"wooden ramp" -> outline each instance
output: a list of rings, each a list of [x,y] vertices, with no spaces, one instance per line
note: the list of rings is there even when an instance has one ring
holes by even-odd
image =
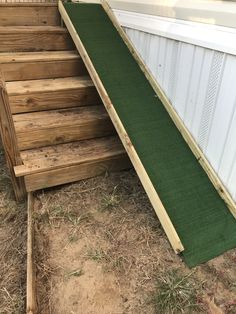
[[[62,27],[60,15],[56,4],[40,4],[21,3],[17,4],[0,4],[0,59],[1,81],[0,111],[1,131],[2,142],[5,150],[7,162],[11,173],[15,194],[18,200],[25,199],[27,192],[71,182],[99,175],[107,171],[120,170],[130,167],[129,159],[117,135],[115,130],[81,58],[76,50],[73,42],[66,28]]]
[[[153,206],[171,244],[176,253],[181,253],[187,264],[191,267],[208,260],[236,246],[236,207],[234,202],[184,125],[160,88],[155,82],[122,29],[117,22],[105,0],[101,4],[89,3],[65,3],[59,2],[59,9],[63,19],[98,91],[103,102]]]

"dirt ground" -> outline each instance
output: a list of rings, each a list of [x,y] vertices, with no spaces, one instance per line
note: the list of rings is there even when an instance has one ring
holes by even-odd
[[[231,251],[205,264],[189,270],[179,257],[174,254],[139,181],[134,171],[130,170],[103,176],[60,187],[38,192],[36,196],[36,203],[34,216],[35,226],[35,246],[37,277],[37,291],[39,314],[118,314],[193,313],[236,313],[236,250]],[[0,254],[1,258],[0,279],[0,314],[25,313],[25,273],[26,209],[24,205],[18,206],[14,203],[11,186],[1,153],[0,182]]]

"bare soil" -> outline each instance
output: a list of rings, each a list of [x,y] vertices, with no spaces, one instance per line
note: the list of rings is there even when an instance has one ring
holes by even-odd
[[[147,314],[161,313],[154,300],[158,291],[158,280],[174,270],[183,275],[189,275],[193,281],[196,289],[197,310],[192,311],[196,313],[236,313],[236,250],[232,250],[213,260],[192,270],[188,269],[179,257],[174,254],[140,183],[134,171],[130,170],[106,175],[72,184],[39,192],[36,195],[36,203],[34,216],[35,224],[35,248],[37,275],[37,293],[39,313],[46,314]],[[1,258],[0,279],[0,313],[25,313],[25,308],[26,213],[25,204],[18,207],[14,201],[8,175],[1,154],[0,203],[0,254]],[[182,311],[182,313],[191,313],[191,309]]]

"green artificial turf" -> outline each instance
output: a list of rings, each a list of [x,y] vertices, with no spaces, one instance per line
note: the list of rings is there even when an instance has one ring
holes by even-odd
[[[172,121],[161,102],[156,96],[154,91],[147,80],[100,4],[85,4],[65,3],[65,8],[78,34],[81,39],[106,90],[150,178],[160,197],[185,248],[182,254],[184,260],[191,267],[211,259],[227,250],[236,247],[236,221],[233,217],[213,186]]]

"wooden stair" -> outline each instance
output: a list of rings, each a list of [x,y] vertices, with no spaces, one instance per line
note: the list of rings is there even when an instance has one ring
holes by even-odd
[[[1,136],[11,174],[16,197],[19,200],[24,198],[27,192],[75,181],[99,175],[107,171],[120,170],[130,167],[130,162],[110,120],[108,115],[80,57],[74,49],[74,45],[66,29],[61,26],[57,6],[52,4],[24,4],[0,4],[0,56],[1,86],[0,108]]]
[[[0,58],[1,67],[7,81],[27,80],[44,79],[50,78],[73,77],[79,75],[87,75],[86,69],[80,57],[76,51],[43,51],[39,52],[29,52],[7,53],[1,53]]]

